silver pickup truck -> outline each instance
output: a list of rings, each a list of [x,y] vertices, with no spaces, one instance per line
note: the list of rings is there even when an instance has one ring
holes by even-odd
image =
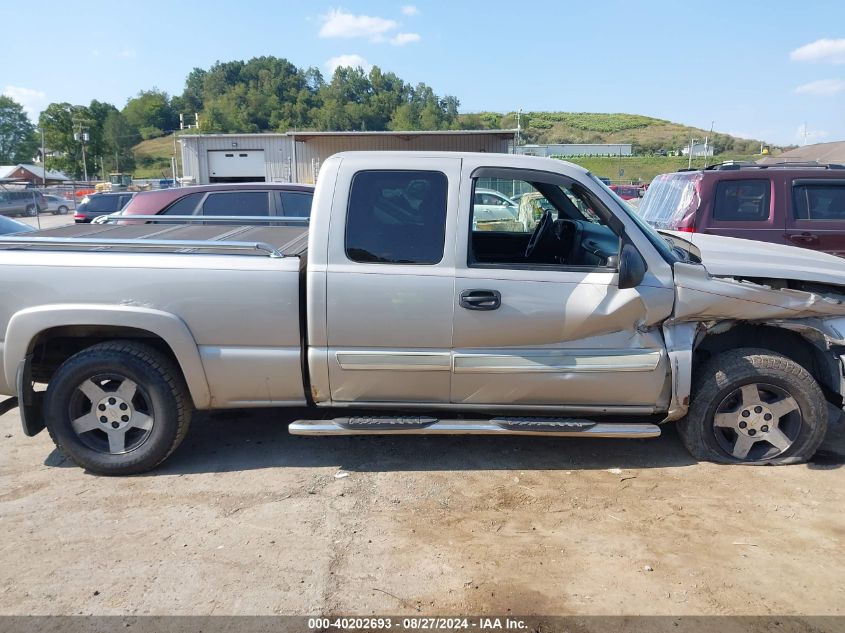
[[[594,176],[579,167],[556,160],[498,154],[340,153],[322,164],[309,226],[216,226],[210,217],[191,225],[137,224],[66,227],[0,240],[0,394],[16,395],[25,433],[34,435],[46,427],[58,447],[79,465],[99,474],[132,474],[154,468],[179,446],[195,410],[293,406],[304,413],[288,427],[294,434],[511,434],[544,436],[645,438],[660,435],[660,424],[676,420],[684,443],[695,458],[725,463],[780,464],[810,459],[843,404],[845,341],[845,262],[835,257],[796,248],[707,235],[655,233]],[[532,222],[490,223],[474,217],[475,188],[494,190],[535,204]]]

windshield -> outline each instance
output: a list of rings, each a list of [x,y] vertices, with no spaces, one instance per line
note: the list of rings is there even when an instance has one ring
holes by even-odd
[[[632,208],[604,183],[590,172],[589,177],[618,203],[617,205],[642,231],[648,239],[666,261],[671,264],[681,260],[675,249],[658,233],[634,212]]]

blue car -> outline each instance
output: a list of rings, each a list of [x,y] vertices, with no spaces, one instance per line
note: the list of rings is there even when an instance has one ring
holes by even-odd
[[[28,225],[13,219],[6,217],[0,216],[0,235],[28,232],[32,231],[35,229]]]

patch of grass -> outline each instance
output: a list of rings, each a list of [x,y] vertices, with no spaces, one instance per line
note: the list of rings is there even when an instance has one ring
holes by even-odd
[[[173,154],[173,134],[143,141],[134,147],[133,151],[136,162],[136,167],[132,176],[137,179],[171,178],[171,158]],[[181,160],[181,147],[177,141],[176,145],[177,173],[181,174],[182,167]]]
[[[682,168],[687,168],[689,159],[685,157],[639,156],[624,156],[620,157],[566,157],[561,159],[581,166],[591,171],[594,175],[608,178],[615,182],[650,182],[656,175],[676,171]],[[731,160],[744,161],[755,161],[759,159],[760,155],[719,155],[707,159],[708,165]],[[704,168],[705,158],[692,158],[692,168]],[[619,169],[624,169],[624,176],[619,175]]]

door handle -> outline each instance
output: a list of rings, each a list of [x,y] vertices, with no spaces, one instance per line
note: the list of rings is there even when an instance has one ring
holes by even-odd
[[[465,290],[460,293],[460,306],[469,310],[481,310],[486,311],[498,309],[501,305],[501,293],[495,290],[491,290],[472,289],[470,290]]]
[[[819,241],[819,236],[808,232],[804,232],[800,234],[792,234],[788,235],[789,239],[797,243],[802,244],[817,244]]]

